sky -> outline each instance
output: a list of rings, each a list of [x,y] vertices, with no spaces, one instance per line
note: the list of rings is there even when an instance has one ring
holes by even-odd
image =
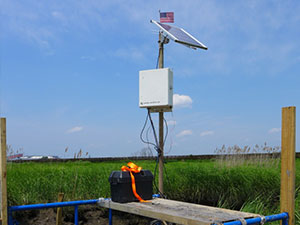
[[[166,155],[213,154],[216,149],[237,145],[241,147],[267,144],[272,147],[281,145],[281,108],[288,106],[300,107],[300,2],[296,0],[281,1],[277,0],[247,0],[243,1],[223,0],[149,1],[117,0],[105,1],[87,0],[69,1],[0,0],[0,115],[7,118],[7,144],[11,146],[15,152],[20,151],[27,155],[56,155],[62,157],[71,157],[81,149],[86,157],[131,156],[148,146],[141,142],[140,136],[147,114],[146,109],[139,109],[138,98],[139,93],[138,80],[140,70],[155,69],[158,55],[158,28],[150,20],[159,20],[158,11],[174,12],[175,26],[182,27],[207,46],[208,50],[193,50],[172,41],[165,46],[165,67],[172,68],[174,75],[174,108],[172,113],[165,113],[169,131],[165,147]],[[300,127],[299,112],[296,118],[296,127]],[[153,114],[154,124],[158,124],[157,114]],[[147,136],[153,141],[153,136],[150,131]],[[298,141],[300,136],[299,131],[296,135]],[[295,150],[300,151],[298,143]]]

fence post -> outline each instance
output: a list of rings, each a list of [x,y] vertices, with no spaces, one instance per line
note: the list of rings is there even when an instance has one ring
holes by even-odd
[[[0,183],[1,181],[0,189],[1,195],[0,193],[1,207],[0,205],[1,211],[1,215],[2,225],[7,225],[8,223],[8,219],[7,221],[8,216],[7,211],[7,182],[6,177],[7,173],[6,166],[6,159],[7,161],[6,154],[6,118],[0,118],[0,130],[1,134],[0,141],[0,177],[1,175]]]
[[[57,209],[56,221],[56,225],[62,225],[62,209],[63,208],[59,207]],[[64,193],[59,193],[58,196],[58,202],[62,202],[64,197]]]
[[[289,215],[288,225],[295,225],[295,156],[296,134],[295,136],[296,130],[296,107],[283,107],[282,110],[282,128],[281,133],[282,131],[281,138],[281,181],[280,204],[280,208],[281,212],[287,212]]]

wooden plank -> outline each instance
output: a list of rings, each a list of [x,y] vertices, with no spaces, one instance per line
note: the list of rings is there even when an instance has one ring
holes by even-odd
[[[57,225],[62,225],[62,207],[58,207],[57,209],[56,224]],[[58,196],[58,202],[62,202],[64,197],[64,193],[59,193]]]
[[[281,183],[280,204],[280,208],[281,212],[288,212],[289,216],[289,225],[294,225],[295,223],[295,163],[295,156],[296,134],[295,136],[296,130],[296,107],[283,107],[282,110],[282,122],[281,157]]]
[[[3,225],[7,225],[8,221],[7,218],[7,182],[6,177],[7,173],[6,166],[6,124],[6,118],[0,118],[0,130],[1,134],[0,141],[0,174],[1,178],[0,180],[1,184],[0,186],[1,192],[0,197],[1,195],[1,215],[2,223]]]
[[[255,214],[242,212],[212,207],[189,203],[158,198],[156,198],[147,203],[134,202],[128,203],[121,203],[113,202],[110,200],[103,200],[99,202],[99,205],[103,207],[134,214],[157,219],[170,222],[186,225],[209,225],[207,224],[226,222],[235,220],[257,217],[261,215]]]

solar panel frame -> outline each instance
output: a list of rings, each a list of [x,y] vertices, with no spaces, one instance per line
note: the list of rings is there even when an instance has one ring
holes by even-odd
[[[200,48],[206,50],[208,49],[204,44],[197,40],[197,39],[187,32],[182,28],[177,27],[165,24],[160,23],[154,20],[149,21],[151,22],[158,26],[162,32],[163,32],[166,37],[170,38],[176,42],[187,46],[193,48]],[[174,32],[170,31],[171,29],[182,32],[181,35],[183,34],[186,36],[180,38],[177,32],[177,37],[176,34]],[[170,27],[170,30],[167,30],[167,29],[163,27],[166,26]],[[191,39],[190,40],[187,40],[186,37],[189,39]]]

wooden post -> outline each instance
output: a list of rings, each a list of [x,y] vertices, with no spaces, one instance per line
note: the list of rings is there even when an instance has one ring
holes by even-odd
[[[289,215],[289,225],[295,225],[295,156],[296,134],[295,136],[296,130],[296,107],[283,107],[282,110],[282,119],[281,156],[281,181],[280,204],[280,208],[281,212],[287,212]]]
[[[62,208],[60,207],[57,208],[56,224],[57,225],[62,225]],[[62,202],[64,197],[64,193],[59,193],[58,196],[58,202]]]
[[[159,112],[159,147],[160,151],[159,158],[159,181],[158,179],[159,185],[159,192],[163,194],[163,178],[164,160],[164,150],[163,152],[164,144],[164,121],[164,112]],[[164,66],[164,43],[163,37],[161,33],[159,33],[159,68],[163,68]]]
[[[2,225],[6,225],[8,224],[7,203],[7,182],[6,177],[7,173],[6,166],[6,159],[7,161],[6,154],[6,118],[0,118],[0,130],[1,134],[0,141],[0,174],[1,178],[0,183],[1,183],[0,188],[0,192],[1,192],[0,196],[1,204],[1,215]]]

